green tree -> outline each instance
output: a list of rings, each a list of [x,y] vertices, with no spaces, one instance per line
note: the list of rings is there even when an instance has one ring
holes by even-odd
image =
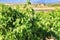
[[[26,0],[27,2],[27,4],[31,4],[30,0]]]

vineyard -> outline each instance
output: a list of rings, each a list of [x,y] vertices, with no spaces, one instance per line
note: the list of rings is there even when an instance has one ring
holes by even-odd
[[[49,39],[60,40],[60,10],[58,9],[54,9],[56,10],[46,12],[42,11],[36,12],[32,9],[34,8],[28,7],[27,6],[29,5],[25,5],[23,8],[23,10],[19,9],[19,6],[16,6],[16,9],[13,8],[5,5],[0,5],[0,40],[48,40]]]

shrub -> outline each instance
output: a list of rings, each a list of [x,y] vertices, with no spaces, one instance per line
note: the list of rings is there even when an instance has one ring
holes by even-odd
[[[0,40],[46,40],[44,39],[54,37],[58,40],[60,40],[60,10],[56,10],[52,11],[46,13],[42,11],[43,12],[33,12],[35,11],[31,8],[25,8],[25,10],[21,11],[18,9],[14,9],[8,6],[4,6],[1,8],[3,8],[0,12]]]

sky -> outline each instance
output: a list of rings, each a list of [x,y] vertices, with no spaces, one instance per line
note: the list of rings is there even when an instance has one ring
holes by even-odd
[[[46,3],[44,4],[52,3],[56,3],[60,2],[60,0],[30,0],[31,3]],[[26,0],[0,0],[1,3],[26,3]]]

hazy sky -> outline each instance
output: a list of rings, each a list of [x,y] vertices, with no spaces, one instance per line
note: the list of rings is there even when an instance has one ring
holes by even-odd
[[[32,4],[33,3],[53,3],[60,2],[60,0],[30,0]],[[25,3],[27,1],[25,0],[0,0],[0,2],[7,3],[7,2],[10,3]]]

